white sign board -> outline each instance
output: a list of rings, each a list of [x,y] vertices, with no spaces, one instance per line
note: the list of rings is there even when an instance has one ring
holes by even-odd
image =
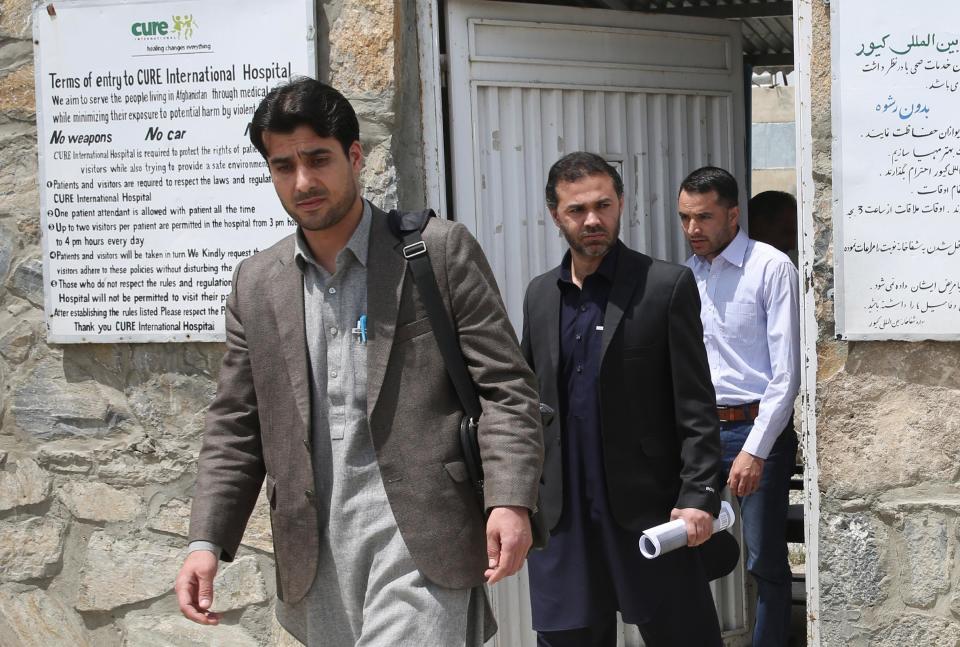
[[[960,339],[960,3],[924,1],[906,3],[883,0],[835,0],[831,4],[833,87],[835,308],[838,336],[847,339]]]
[[[262,158],[249,142],[247,127],[256,106],[269,89],[295,76],[315,74],[313,3],[309,0],[183,0],[146,2],[61,2],[37,7],[34,24],[46,316],[51,343],[118,342],[223,341],[223,307],[235,263],[293,231],[293,223],[281,209]]]

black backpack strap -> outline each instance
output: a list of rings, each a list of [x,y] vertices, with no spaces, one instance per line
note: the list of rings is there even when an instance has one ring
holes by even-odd
[[[443,301],[421,232],[430,218],[434,215],[432,211],[403,213],[394,210],[390,213],[391,227],[397,226],[403,243],[402,254],[407,261],[428,316],[446,368],[465,413],[476,423],[482,412],[472,379],[469,375],[453,325],[443,306]]]
[[[478,422],[482,411],[473,381],[467,369],[454,327],[443,306],[442,298],[421,233],[435,213],[431,210],[416,212],[401,212],[392,209],[387,216],[391,231],[403,242],[402,253],[407,261],[425,309],[447,371],[466,415],[460,423],[459,439],[466,469],[481,503],[481,509],[485,509],[483,502],[484,475],[478,440]],[[533,548],[545,548],[550,531],[545,526],[543,516],[537,509],[531,513],[531,526],[533,537]],[[540,412],[545,426],[553,416],[553,409],[540,403]]]

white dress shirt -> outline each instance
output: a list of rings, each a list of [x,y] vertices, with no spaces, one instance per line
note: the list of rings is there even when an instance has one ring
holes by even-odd
[[[694,254],[685,264],[692,269],[699,287],[704,338],[718,405],[737,405],[759,401],[759,413],[742,450],[765,460],[779,435],[789,422],[799,387],[800,355],[799,332],[799,287],[797,270],[787,256],[769,245],[749,239],[741,228],[732,241],[712,262]]]

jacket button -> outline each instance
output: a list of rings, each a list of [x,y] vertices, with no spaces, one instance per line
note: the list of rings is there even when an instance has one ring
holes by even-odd
[[[305,497],[312,500],[314,496],[314,492],[309,489],[305,491]]]
[[[303,441],[303,443],[306,449],[309,450],[310,450],[311,447],[309,438],[304,438]]]

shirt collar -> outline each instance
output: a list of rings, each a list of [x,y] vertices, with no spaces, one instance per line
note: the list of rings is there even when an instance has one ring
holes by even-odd
[[[349,250],[362,266],[366,267],[368,255],[370,231],[372,220],[372,209],[370,204],[367,200],[363,200],[363,208],[361,220],[344,248],[337,254],[337,266],[341,266],[342,255]],[[309,248],[309,246],[303,236],[302,230],[298,227],[295,239],[294,259],[302,271],[307,263],[319,267]]]
[[[748,238],[746,233],[743,229],[738,227],[738,231],[733,239],[720,254],[727,262],[738,267],[742,267],[744,263],[748,244]]]
[[[738,232],[730,242],[721,252],[718,257],[737,267],[742,267],[744,263],[749,242],[749,238],[744,230],[738,227]],[[712,263],[699,255],[693,255],[694,262],[697,266],[708,265]]]
[[[617,260],[622,242],[617,240],[615,244],[606,254],[595,272],[591,276],[595,274],[601,276],[612,284],[614,277],[616,268]],[[569,249],[565,254],[561,263],[560,272],[560,280],[567,283],[572,283],[572,275],[571,270],[572,256]]]

